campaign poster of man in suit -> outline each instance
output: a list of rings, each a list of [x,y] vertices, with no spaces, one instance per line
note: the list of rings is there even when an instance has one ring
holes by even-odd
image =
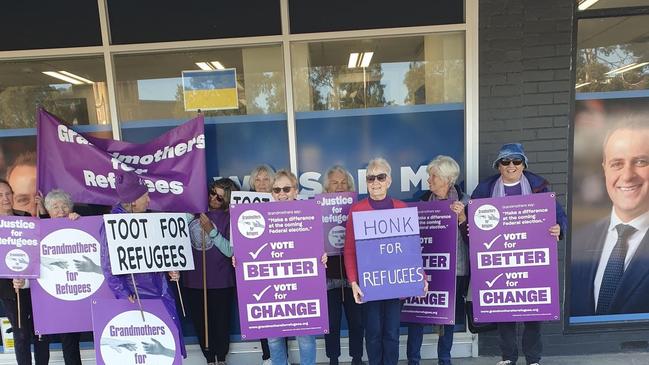
[[[579,113],[576,118],[573,188],[573,232],[571,238],[570,280],[569,303],[571,324],[584,324],[633,320],[649,320],[649,217],[649,111],[618,107],[625,102],[618,102],[617,109],[614,103],[609,103],[607,111],[603,102],[598,116],[586,116],[586,121],[581,119],[582,127],[594,123],[601,123],[597,136],[578,130],[580,126]],[[598,144],[602,150],[595,154],[589,150],[590,158],[579,154]],[[590,147],[581,146],[577,139],[590,134]],[[592,171],[594,158],[598,158],[600,172]],[[590,175],[584,166],[577,167],[578,163],[587,164],[591,158]]]

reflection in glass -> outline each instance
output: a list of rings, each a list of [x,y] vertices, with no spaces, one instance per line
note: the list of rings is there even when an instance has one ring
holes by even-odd
[[[227,68],[235,68],[239,107],[232,110],[204,111],[204,116],[250,115],[284,113],[286,109],[282,52],[280,46],[262,46],[258,47],[233,48],[134,55],[115,55],[116,83],[119,118],[121,122],[129,122],[147,120],[188,119],[194,117],[196,113],[192,111],[186,111],[184,107],[181,71],[204,70]]]
[[[35,128],[35,111],[38,106],[42,106],[65,121],[70,125],[109,124],[106,80],[104,63],[102,57],[86,57],[71,59],[55,59],[20,61],[0,61],[0,128],[4,129],[25,128]]]
[[[634,16],[632,17],[624,17],[580,20],[578,31],[578,46],[577,55],[576,86],[577,92],[640,90],[649,88],[649,41],[647,37],[646,26],[649,22],[649,16]]]
[[[300,43],[291,44],[295,101],[296,111],[333,110],[378,107],[401,105],[434,104],[464,102],[464,35],[460,33],[448,33],[423,36]],[[363,54],[371,54],[371,59],[363,58]]]

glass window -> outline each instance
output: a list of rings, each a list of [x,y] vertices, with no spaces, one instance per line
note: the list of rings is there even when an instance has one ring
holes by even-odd
[[[39,2],[23,1],[0,1],[0,51],[90,46],[96,46],[101,45],[101,35],[97,1],[79,0],[68,0],[64,1],[43,1]]]
[[[301,193],[306,195],[318,193],[322,190],[322,173],[333,164],[341,164],[349,169],[357,182],[358,191],[362,194],[366,193],[364,169],[369,159],[379,156],[386,158],[392,165],[392,183],[390,195],[400,199],[412,199],[423,190],[428,190],[426,164],[437,154],[451,155],[462,167],[464,160],[464,99],[465,95],[464,36],[462,32],[421,36],[299,43],[292,44],[292,59],[296,121],[298,166],[300,170]]]
[[[289,161],[284,68],[281,45],[201,50],[190,50],[132,55],[115,55],[116,94],[123,139],[135,142],[147,141],[196,116],[196,111],[185,109],[182,72],[209,69],[235,69],[238,104],[233,110],[204,110],[208,177],[235,176],[244,189],[248,187],[247,175],[257,164],[266,163],[275,168],[289,167]]]
[[[35,128],[35,111],[38,106],[42,106],[71,125],[100,125],[99,129],[110,131],[110,120],[107,102],[107,90],[104,61],[102,57],[42,59],[25,61],[0,61],[0,129]]]
[[[292,34],[335,31],[387,28],[464,23],[464,1],[456,0],[400,0],[397,7],[393,0],[354,1],[342,0],[314,1],[289,0],[290,24],[290,30]]]
[[[277,35],[281,34],[281,25],[280,4],[279,0],[250,0],[224,1],[188,0],[180,1],[165,1],[149,0],[127,1],[109,0],[108,9],[111,31],[111,44],[121,44],[176,41],[256,36]]]
[[[625,17],[590,19],[579,20],[577,56],[576,88],[578,93],[630,90],[639,90],[649,88],[649,41],[647,34],[646,26],[649,22],[649,16],[633,16]]]
[[[649,5],[649,0],[576,0],[577,5],[579,11],[599,9],[620,8],[628,7],[647,6]]]
[[[292,44],[293,73],[296,111],[333,110],[408,105],[453,103],[464,102],[464,33],[446,33],[424,36],[303,43]]]

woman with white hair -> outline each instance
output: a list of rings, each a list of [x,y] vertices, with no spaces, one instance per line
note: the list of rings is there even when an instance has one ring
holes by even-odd
[[[458,216],[458,233],[457,242],[456,275],[456,324],[462,320],[464,297],[468,284],[469,272],[468,257],[468,246],[466,238],[467,226],[467,219],[465,214],[464,207],[468,200],[468,196],[455,184],[460,174],[460,167],[454,159],[448,156],[440,155],[431,160],[427,167],[429,190],[421,197],[421,201],[448,201],[451,208]],[[408,328],[407,353],[408,365],[419,365],[421,358],[420,352],[423,336],[423,324],[415,323],[409,323]],[[440,328],[437,350],[439,365],[451,365],[451,351],[453,340],[454,325],[445,325]]]
[[[271,192],[272,182],[275,177],[275,172],[268,164],[263,164],[256,167],[251,171],[250,176],[249,182],[251,191],[269,193]]]
[[[366,180],[369,197],[352,205],[346,227],[346,233],[344,251],[344,256],[346,273],[351,286],[356,303],[363,303],[363,321],[365,328],[365,334],[366,348],[370,365],[397,365],[399,357],[399,337],[401,302],[399,298],[363,302],[363,294],[358,283],[359,278],[357,266],[353,216],[352,212],[402,208],[407,207],[406,203],[388,196],[388,189],[391,184],[391,168],[388,162],[382,158],[375,158],[370,161],[367,168]]]
[[[329,333],[325,335],[325,348],[330,365],[335,365],[339,363],[338,359],[341,353],[340,342],[340,330],[342,315],[342,309],[344,309],[348,324],[349,332],[349,354],[352,359],[351,365],[362,365],[363,346],[362,306],[354,301],[352,290],[345,274],[343,257],[339,255],[329,257],[326,273],[329,320]],[[324,175],[324,192],[329,193],[351,192],[355,191],[354,180],[350,173],[343,167],[339,165],[333,165]]]
[[[79,218],[79,214],[73,212],[73,203],[70,194],[60,189],[54,189],[46,195],[43,202],[46,211],[50,218],[62,218],[67,217],[73,220]],[[66,365],[82,365],[79,346],[81,332],[75,333],[66,333],[60,334],[64,361]],[[95,264],[95,271],[102,275],[101,267]],[[92,264],[93,261],[88,262]],[[83,264],[87,266],[86,262]]]

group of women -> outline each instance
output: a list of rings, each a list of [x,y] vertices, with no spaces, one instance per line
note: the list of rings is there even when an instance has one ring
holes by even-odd
[[[406,207],[406,203],[388,196],[388,190],[392,182],[390,165],[385,159],[375,158],[368,163],[366,177],[368,197],[352,205],[347,223],[343,255],[326,257],[323,246],[322,264],[326,269],[330,332],[325,335],[325,349],[330,364],[337,364],[341,354],[340,335],[342,313],[344,309],[349,329],[349,353],[353,365],[363,364],[363,338],[370,365],[396,365],[399,359],[400,313],[402,302],[399,298],[365,302],[358,281],[352,212]],[[229,350],[229,329],[235,290],[234,268],[236,264],[229,238],[229,207],[231,193],[239,188],[230,179],[218,179],[209,186],[209,212],[190,217],[190,235],[194,252],[195,270],[183,273],[182,280],[191,318],[196,329],[202,351],[208,364],[224,364]],[[464,209],[469,198],[456,183],[460,173],[459,165],[449,156],[437,156],[427,166],[429,190],[420,199],[426,201],[447,201],[458,217],[457,262],[457,314],[463,314],[461,308],[469,279],[467,218]],[[548,182],[539,176],[527,171],[528,161],[521,144],[504,144],[492,166],[499,172],[478,185],[470,198],[480,198],[530,194],[548,191]],[[14,329],[18,365],[31,364],[30,343],[34,343],[36,365],[47,364],[49,358],[48,341],[34,336],[29,305],[28,281],[1,279],[0,296]],[[142,298],[160,297],[180,330],[180,323],[175,304],[175,296],[168,281],[181,280],[179,272],[135,274],[135,283],[127,276],[112,276],[104,239],[101,266],[108,283],[116,297],[134,301],[134,284]],[[294,201],[298,194],[298,179],[288,170],[273,171],[268,165],[261,165],[253,170],[250,176],[250,185],[253,191],[271,193],[275,201]],[[136,175],[122,175],[117,177],[116,188],[120,202],[113,207],[111,213],[135,213],[147,211],[149,202],[146,186]],[[539,364],[542,348],[539,322],[526,322],[523,337],[523,351],[528,364]],[[503,359],[497,365],[514,365],[518,358],[515,322],[498,325]],[[45,209],[51,218],[66,217],[75,219],[79,216],[72,211],[72,201],[64,191],[52,191],[44,198]],[[287,365],[288,351],[285,337],[261,340],[262,364]],[[325,172],[324,192],[346,192],[355,190],[354,179],[344,167],[336,165]],[[408,324],[407,355],[409,365],[419,364],[423,333],[423,324]],[[450,365],[453,339],[453,325],[441,326],[437,349],[439,365]],[[316,349],[315,335],[296,336],[301,365],[315,365]],[[13,209],[12,187],[4,180],[0,180],[0,215],[25,215]],[[65,364],[80,364],[78,334],[63,335]],[[557,204],[557,224],[547,233],[558,238],[566,230],[566,216]],[[22,304],[22,326],[17,328],[17,290]],[[206,271],[207,309],[203,298],[203,267]]]

